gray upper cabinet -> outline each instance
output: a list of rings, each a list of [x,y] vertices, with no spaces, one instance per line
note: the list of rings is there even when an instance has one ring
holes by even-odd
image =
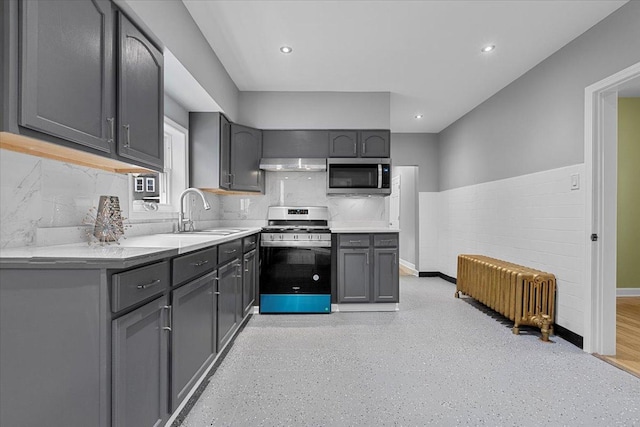
[[[327,158],[329,155],[329,132],[326,130],[263,130],[263,138],[262,157],[267,158]]]
[[[358,157],[358,135],[357,131],[329,131],[329,157]]]
[[[263,173],[259,168],[260,160],[262,152],[262,131],[260,130],[236,124],[231,124],[230,179],[231,183],[229,187],[231,190],[242,191],[264,192],[264,186]]]
[[[331,131],[329,134],[329,157],[342,157],[344,158],[353,157],[390,158],[390,131],[386,130],[355,130],[353,131]]]
[[[158,426],[164,425],[168,418],[168,335],[170,330],[167,297],[163,296],[113,321],[112,362],[113,395],[112,400],[112,425],[121,427]]]
[[[19,125],[86,146],[107,153],[111,152],[115,122],[114,104],[113,17],[111,2],[104,0],[80,1],[22,1],[21,6],[21,29],[20,108]]]
[[[163,168],[163,55],[136,26],[122,14],[118,13],[119,40],[118,61],[118,155],[151,166],[157,169]]]
[[[361,157],[386,158],[390,158],[390,131],[383,130],[379,131],[360,131],[360,143],[359,145]]]

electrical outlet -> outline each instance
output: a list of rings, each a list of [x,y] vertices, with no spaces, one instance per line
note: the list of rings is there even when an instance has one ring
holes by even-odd
[[[580,175],[578,174],[574,174],[572,175],[571,176],[571,190],[578,190],[580,187]]]

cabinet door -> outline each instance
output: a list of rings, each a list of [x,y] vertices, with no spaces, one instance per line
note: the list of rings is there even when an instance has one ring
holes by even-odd
[[[158,170],[163,169],[163,55],[123,14],[118,14],[119,26],[118,82],[119,86],[118,119],[118,154],[122,157],[133,160],[137,163],[141,162]]]
[[[219,177],[219,186],[220,188],[229,190],[231,183],[231,172],[230,168],[231,156],[231,124],[224,115],[220,114],[219,133],[220,142],[219,159],[220,174]]]
[[[357,142],[357,131],[331,131],[329,134],[329,157],[357,157],[358,153]]]
[[[368,248],[365,249],[339,249],[338,258],[338,302],[342,303],[347,302],[370,302],[370,252]]]
[[[247,127],[235,124],[231,124],[231,137],[230,166],[231,182],[230,189],[240,191],[254,191],[259,192],[263,191],[263,172],[259,169],[259,165],[262,151],[262,135],[260,130]]]
[[[373,302],[399,302],[399,277],[398,252],[398,248],[374,248],[374,289]]]
[[[329,153],[328,131],[324,130],[263,130],[263,138],[262,157],[267,158],[327,158]]]
[[[217,273],[214,271],[177,289],[172,292],[172,301],[171,380],[171,412],[176,409],[215,357],[216,352],[215,325],[216,321],[215,310],[216,298],[214,294]]]
[[[386,158],[390,157],[390,131],[362,131],[360,134],[360,156],[363,157]]]
[[[243,260],[243,280],[242,299],[243,305],[242,317],[246,316],[252,310],[255,299],[255,291],[257,279],[257,257],[256,259],[257,250],[254,249],[244,255]]]
[[[107,153],[112,151],[114,108],[113,17],[110,1],[104,0],[81,1],[25,1],[21,2],[21,48],[20,125],[71,141]]]
[[[239,260],[235,260],[218,269],[217,322],[217,352],[219,352],[230,339],[236,327],[238,320],[236,315],[238,303],[237,299],[238,295],[238,285],[240,273],[240,265]]]
[[[113,337],[112,342],[112,425],[121,427],[162,426],[168,418],[167,404],[168,400],[168,326],[169,322],[167,298],[161,297],[113,321],[112,330]]]

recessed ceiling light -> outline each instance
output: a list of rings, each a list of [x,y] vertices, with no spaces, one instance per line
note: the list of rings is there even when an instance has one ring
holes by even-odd
[[[423,114],[417,114],[413,117],[416,119],[420,119],[423,118]]]
[[[281,48],[280,46],[280,51],[284,54],[288,54],[292,52],[292,48],[288,46],[282,46]]]
[[[481,52],[486,53],[490,52],[494,50],[496,46],[494,45],[486,45],[488,46],[484,46],[481,50]]]

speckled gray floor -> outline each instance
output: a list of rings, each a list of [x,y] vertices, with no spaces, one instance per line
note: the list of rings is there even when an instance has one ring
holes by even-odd
[[[437,278],[402,277],[401,282],[401,311],[389,313],[334,313],[330,315],[256,315],[249,322],[182,425],[189,427],[212,426],[420,426],[425,425],[550,426],[640,426],[640,380],[586,353],[556,336],[553,344],[541,343],[537,333],[514,336],[507,325],[476,308],[464,299],[453,299],[455,286]]]

